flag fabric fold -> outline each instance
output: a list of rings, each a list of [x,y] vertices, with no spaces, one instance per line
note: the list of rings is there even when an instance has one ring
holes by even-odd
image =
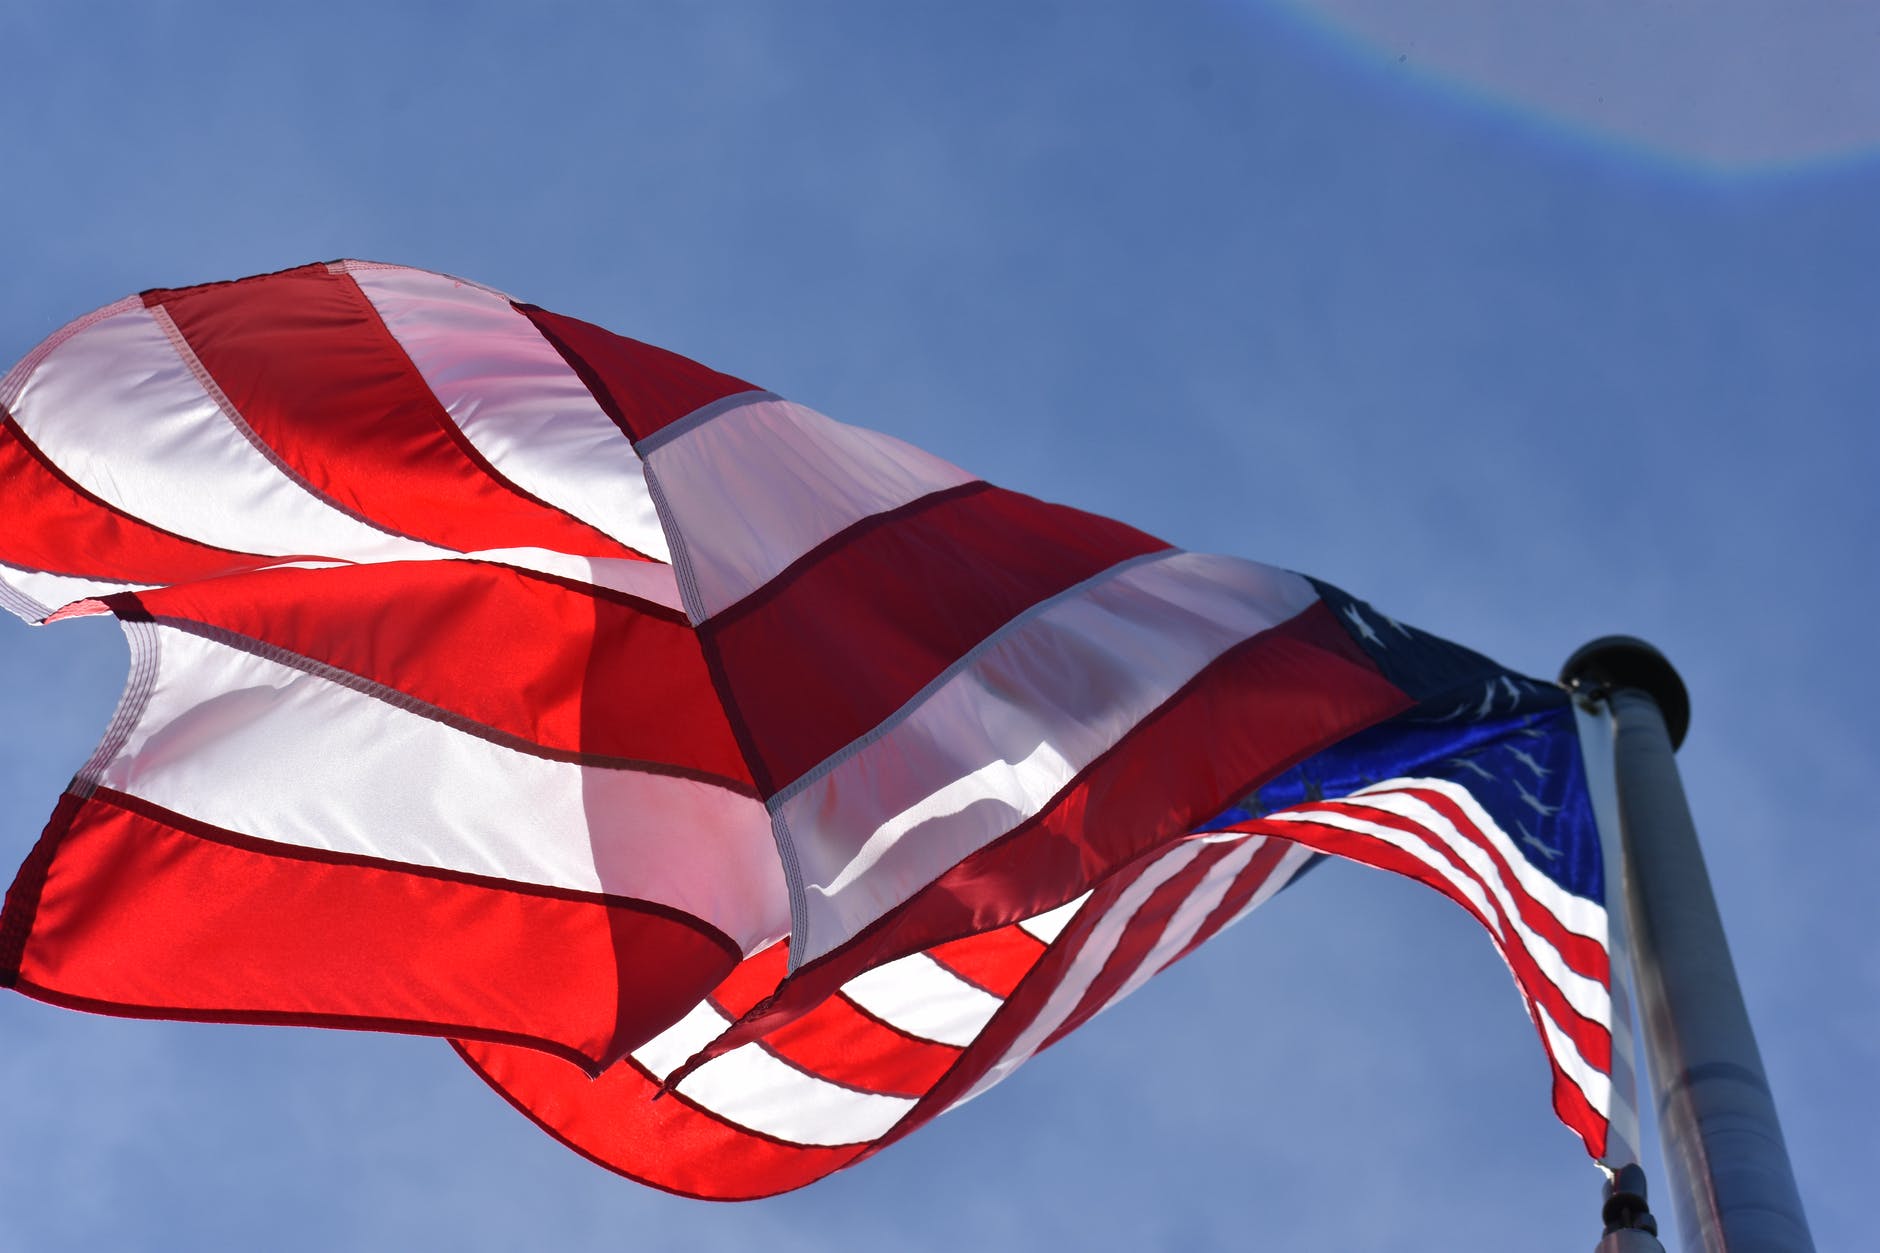
[[[460,280],[402,267],[340,262],[121,300],[60,330],[0,381],[0,603],[29,622],[111,613],[132,641],[132,676],[105,739],[68,788],[0,914],[0,980],[52,1003],[128,1015],[371,1028],[446,1036],[492,1085],[553,1135],[614,1170],[687,1195],[746,1198],[798,1186],[864,1157],[988,1086],[1272,895],[1325,853],[1417,877],[1477,917],[1508,964],[1555,1072],[1555,1110],[1600,1156],[1612,1107],[1612,1017],[1602,855],[1565,695],[1391,620],[1328,585],[1251,561],[1184,552],[1118,522],[998,488],[897,439],[845,425],[684,358]]]

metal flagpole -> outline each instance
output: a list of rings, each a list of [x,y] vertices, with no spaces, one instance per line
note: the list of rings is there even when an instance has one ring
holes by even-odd
[[[1615,769],[1625,862],[1626,899],[1651,1085],[1683,1246],[1687,1253],[1811,1253],[1814,1248],[1673,755],[1689,724],[1689,695],[1672,665],[1651,644],[1614,635],[1585,644],[1568,659],[1561,676],[1580,700],[1604,703],[1614,722]],[[1644,1213],[1642,1176],[1637,1179],[1637,1211]],[[1608,1201],[1608,1221],[1623,1208]]]

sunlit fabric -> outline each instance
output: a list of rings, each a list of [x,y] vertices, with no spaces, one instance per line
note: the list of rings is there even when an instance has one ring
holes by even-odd
[[[1614,1107],[1605,873],[1565,694],[1399,624],[1322,582],[1239,558],[1186,553],[1122,523],[998,488],[899,440],[837,423],[727,374],[463,281],[400,267],[342,261],[215,285],[148,292],[71,323],[0,384],[0,602],[31,623],[111,613],[131,640],[132,672],[117,714],[10,890],[0,928],[0,979],[47,1002],[125,1015],[352,1027],[447,1036],[490,1083],[551,1133],[608,1167],[680,1193],[729,1198],[780,1192],[862,1158],[981,1091],[1271,896],[1325,852],[1424,880],[1478,918],[1509,965],[1554,1071],[1554,1108],[1599,1157]]]

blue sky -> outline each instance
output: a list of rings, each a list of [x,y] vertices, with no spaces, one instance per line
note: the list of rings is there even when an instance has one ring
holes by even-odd
[[[1862,929],[1880,867],[1866,787],[1880,753],[1873,647],[1880,443],[1880,87],[1848,67],[1880,6],[1652,5],[1650,24],[1610,3],[1516,24],[1465,1],[1037,5],[448,5],[210,6],[7,6],[0,356],[12,361],[64,320],[128,292],[352,255],[456,272],[688,354],[841,418],[901,434],[1002,484],[1118,516],[1190,548],[1241,553],[1329,578],[1392,613],[1544,677],[1587,638],[1624,630],[1662,646],[1692,687],[1696,722],[1680,759],[1819,1245],[1855,1248],[1871,1229],[1860,1200],[1880,1151],[1880,949]],[[804,1249],[1233,1248],[1422,1249],[1463,1238],[1529,1249],[1588,1249],[1597,1237],[1598,1177],[1548,1109],[1546,1065],[1506,974],[1472,921],[1422,887],[1331,866],[979,1101],[857,1169],[777,1201],[725,1208],[671,1199],[598,1171],[527,1126],[433,1040],[106,1020],[0,997],[0,1247]],[[12,625],[0,650],[0,860],[15,864],[105,722],[124,669],[114,628],[85,621],[39,632]]]

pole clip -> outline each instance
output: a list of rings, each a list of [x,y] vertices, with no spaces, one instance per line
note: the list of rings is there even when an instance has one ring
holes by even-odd
[[[1630,1164],[1614,1173],[1605,1185],[1605,1200],[1601,1211],[1605,1234],[1626,1230],[1639,1230],[1656,1237],[1658,1230],[1656,1219],[1650,1212],[1646,1197],[1646,1177],[1640,1165]]]

